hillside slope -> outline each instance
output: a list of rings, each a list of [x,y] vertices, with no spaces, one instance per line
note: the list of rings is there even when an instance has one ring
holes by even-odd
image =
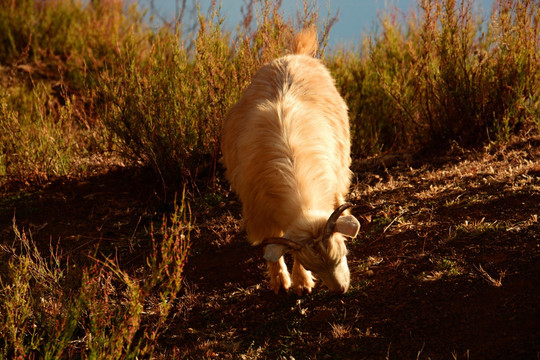
[[[480,151],[470,151],[456,148],[444,156],[420,160],[406,157],[387,157],[354,162],[356,179],[350,199],[358,205],[353,212],[362,220],[361,236],[349,243],[352,286],[344,297],[336,297],[318,285],[313,294],[298,298],[293,293],[275,296],[267,287],[261,250],[249,246],[241,229],[240,206],[233,194],[206,194],[192,205],[196,226],[192,233],[192,248],[185,275],[184,293],[176,304],[168,329],[159,340],[159,348],[164,357],[213,358],[275,358],[279,356],[301,358],[462,358],[513,359],[534,358],[540,350],[539,304],[540,300],[540,222],[540,136],[527,135],[502,146],[492,146]],[[35,190],[4,195],[0,212],[0,229],[4,244],[12,240],[12,217],[20,227],[27,230],[42,251],[58,243],[64,255],[81,264],[92,261],[88,256],[97,252],[115,254],[122,266],[134,272],[143,264],[148,250],[147,234],[149,223],[160,217],[159,183],[145,171],[120,168],[94,177],[74,180],[62,179]]]

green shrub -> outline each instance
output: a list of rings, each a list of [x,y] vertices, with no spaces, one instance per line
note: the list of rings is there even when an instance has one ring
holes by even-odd
[[[126,10],[122,1],[97,1],[85,2],[70,0],[48,1],[16,1],[0,0],[0,125],[0,185],[10,181],[24,182],[41,181],[51,177],[84,173],[94,164],[107,163],[101,159],[109,156],[112,148],[110,137],[96,113],[101,106],[97,92],[97,83],[104,69],[111,69],[117,66],[117,56],[123,46],[129,46],[139,52],[148,47],[151,31],[143,25],[142,17],[135,7]]]
[[[26,0],[15,1],[7,0],[0,0],[0,64],[23,64],[36,77],[53,78],[62,81],[65,85],[81,90],[88,81],[92,86],[97,74],[107,67],[116,66],[116,56],[119,50],[127,41],[128,37],[135,36],[140,42],[152,34],[144,23],[142,14],[133,6],[126,10],[124,1],[111,1],[97,0],[86,2],[78,0],[40,1]]]
[[[25,180],[33,175],[41,178],[82,172],[92,157],[112,158],[116,150],[130,160],[128,164],[152,166],[166,186],[189,182],[192,186],[201,180],[214,188],[219,175],[218,163],[221,122],[231,105],[236,102],[256,71],[266,62],[284,54],[295,31],[309,24],[316,24],[322,33],[320,53],[336,78],[336,83],[350,108],[353,155],[359,157],[386,151],[413,151],[447,147],[452,141],[467,146],[495,140],[503,141],[529,123],[540,124],[540,39],[540,5],[538,0],[498,0],[489,19],[483,19],[470,0],[420,0],[416,10],[401,21],[395,12],[382,14],[379,28],[355,48],[342,48],[328,51],[325,47],[334,18],[321,25],[313,2],[306,1],[296,20],[284,19],[277,0],[249,1],[242,22],[234,33],[224,30],[221,8],[215,7],[207,14],[199,14],[197,31],[187,36],[172,29],[183,29],[182,23],[153,30],[144,24],[142,13],[135,7],[126,8],[122,1],[98,1],[82,2],[71,0],[36,2],[27,0],[15,2],[3,0],[0,10],[0,76],[2,113],[0,117],[0,176]]]
[[[70,175],[84,171],[92,164],[92,157],[105,150],[103,146],[107,137],[106,129],[99,123],[89,125],[81,116],[77,106],[78,98],[74,95],[65,99],[64,105],[60,106],[54,97],[49,83],[39,82],[32,90],[22,87],[13,87],[3,93],[0,88],[0,185],[4,181],[12,180],[29,182],[34,180],[39,181],[50,177]]]
[[[381,30],[368,38],[358,52],[343,50],[331,55],[329,61],[336,75],[337,82],[350,107],[353,133],[353,150],[357,156],[391,149],[417,149],[425,147],[443,147],[453,141],[466,145],[478,144],[484,141],[503,138],[519,130],[525,123],[538,118],[539,111],[540,55],[540,9],[538,1],[522,1],[506,0],[497,2],[487,24],[474,9],[472,1],[439,0],[435,1],[420,1],[418,11],[408,16],[405,25],[399,22],[395,13],[382,16]]]
[[[167,328],[173,303],[182,285],[182,272],[188,256],[190,226],[188,208],[183,203],[176,207],[169,222],[165,218],[158,233],[151,232],[152,249],[147,261],[147,268],[143,269],[144,277],[133,277],[112,259],[98,260],[88,267],[76,267],[64,260],[59,249],[51,250],[49,258],[42,255],[31,239],[14,225],[15,241],[12,246],[0,245],[1,272],[0,283],[0,358],[43,358],[47,359],[70,358],[96,359],[150,357],[157,345],[157,339]]]
[[[248,31],[249,23],[244,23],[244,29],[234,38],[224,30],[219,8],[214,8],[207,17],[199,13],[199,29],[192,45],[183,43],[180,36],[164,29],[156,34],[150,51],[141,59],[137,53],[126,51],[120,56],[119,63],[126,64],[120,70],[107,73],[102,79],[104,99],[106,104],[104,117],[107,125],[121,141],[124,154],[137,162],[152,166],[167,184],[189,181],[193,185],[201,176],[215,182],[222,120],[230,107],[236,102],[256,71],[266,62],[284,54],[294,31],[292,23],[284,21],[279,12],[279,5],[271,1],[266,1],[258,14],[259,27]],[[302,23],[314,22],[314,16],[308,13]]]

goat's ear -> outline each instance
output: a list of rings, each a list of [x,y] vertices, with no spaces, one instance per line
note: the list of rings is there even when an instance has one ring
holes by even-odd
[[[336,222],[335,226],[334,231],[342,234],[349,237],[354,238],[356,237],[358,233],[360,228],[360,224],[358,220],[354,216],[350,215],[340,216]]]
[[[286,246],[281,244],[268,244],[265,249],[263,257],[268,261],[273,262],[277,262],[281,256],[282,257],[289,249],[290,248]]]

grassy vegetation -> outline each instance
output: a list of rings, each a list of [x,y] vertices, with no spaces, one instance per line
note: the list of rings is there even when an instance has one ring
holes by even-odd
[[[354,132],[353,151],[360,156],[379,151],[430,148],[446,148],[453,140],[462,145],[476,145],[485,141],[504,140],[531,121],[538,125],[540,96],[538,89],[540,78],[539,56],[540,14],[537,1],[497,1],[490,18],[486,20],[474,9],[472,1],[419,1],[417,10],[402,20],[397,13],[382,14],[379,31],[365,39],[364,43],[354,52],[349,49],[342,49],[329,57],[329,61],[336,75],[338,84],[349,105]]]
[[[112,156],[105,156],[113,150],[110,133],[98,115],[101,106],[99,84],[103,70],[118,67],[118,54],[123,47],[148,47],[150,43],[140,44],[151,37],[151,33],[143,24],[141,16],[135,9],[126,11],[121,1],[93,1],[86,5],[78,1],[68,0],[51,2],[11,1],[0,2],[0,109],[0,174],[2,185],[8,180],[31,182],[45,180],[49,177],[82,174],[93,166],[107,161]]]
[[[117,154],[132,163],[140,163],[153,167],[167,184],[193,183],[204,176],[215,185],[218,166],[221,121],[261,64],[285,53],[294,30],[309,24],[319,25],[323,53],[349,106],[353,131],[353,150],[356,156],[372,155],[384,151],[413,151],[445,147],[454,142],[465,145],[505,139],[525,126],[538,126],[540,69],[540,13],[537,1],[497,1],[489,19],[483,19],[469,0],[420,1],[417,10],[402,20],[393,12],[382,15],[378,29],[355,48],[324,49],[332,22],[322,24],[308,1],[296,21],[284,19],[279,10],[279,2],[264,1],[260,7],[250,2],[243,22],[235,34],[225,31],[220,7],[213,8],[209,14],[199,14],[199,29],[193,34],[183,34],[177,26],[165,26],[154,31],[145,25],[141,11],[134,7],[127,9],[121,1],[93,1],[87,4],[72,0],[38,3],[29,1],[5,2],[0,11],[2,82],[0,102],[2,110],[0,129],[0,174],[3,179],[37,179],[84,172],[101,158],[118,161]]]
[[[188,210],[183,203],[176,207],[169,221],[164,216],[161,228],[154,233],[153,226],[148,238],[153,247],[147,258],[147,266],[139,271],[137,276],[122,270],[116,259],[98,254],[89,257],[93,259],[88,266],[76,265],[74,260],[64,257],[59,248],[52,248],[49,255],[43,255],[26,232],[13,225],[15,239],[11,245],[0,245],[1,272],[0,285],[0,358],[5,359],[15,358],[19,359],[40,358],[48,359],[71,358],[99,359],[110,358],[147,358],[153,354],[159,336],[166,330],[172,314],[173,305],[182,285],[182,274],[190,245],[189,234],[191,226],[187,217]]]
[[[182,35],[164,28],[157,34],[147,54],[141,59],[140,54],[130,51],[121,53],[119,63],[124,64],[119,70],[114,69],[103,77],[104,84],[101,89],[106,103],[104,117],[107,127],[112,130],[121,144],[122,151],[131,159],[152,166],[167,184],[180,180],[194,184],[201,176],[215,183],[220,141],[221,122],[228,110],[248,84],[255,71],[265,63],[283,54],[293,34],[292,22],[283,20],[275,3],[266,0],[256,16],[246,22],[235,36],[225,31],[219,8],[213,8],[208,15],[199,14],[199,29],[193,38],[185,39]],[[300,22],[305,25],[315,22],[314,13],[307,6]],[[253,30],[248,29],[254,19],[261,25]]]
[[[144,22],[144,12],[119,0],[90,0],[22,1],[0,0],[0,190],[2,207],[32,199],[37,214],[47,193],[22,194],[28,186],[66,178],[83,180],[116,167],[149,167],[164,188],[202,190],[201,199],[188,199],[201,206],[213,248],[227,249],[241,229],[233,213],[222,210],[226,196],[220,190],[219,140],[222,119],[263,63],[287,53],[289,41],[297,29],[314,23],[320,31],[320,56],[329,67],[350,109],[354,158],[386,153],[449,150],[466,152],[465,148],[484,144],[493,157],[461,164],[475,176],[463,176],[460,169],[449,167],[440,171],[412,170],[403,179],[387,172],[376,175],[374,184],[355,190],[354,200],[370,203],[366,214],[368,246],[360,239],[350,243],[353,248],[363,247],[369,259],[350,266],[354,276],[370,279],[355,282],[345,299],[338,301],[322,290],[303,302],[289,297],[274,307],[257,298],[261,285],[242,288],[230,284],[195,304],[195,324],[177,337],[200,345],[179,351],[186,357],[243,351],[248,357],[299,355],[320,342],[325,346],[345,343],[357,336],[363,340],[354,347],[361,354],[370,338],[382,342],[378,334],[359,322],[364,294],[380,284],[371,267],[394,271],[404,267],[402,280],[458,281],[472,272],[470,264],[444,249],[448,243],[465,244],[461,250],[475,252],[474,243],[492,236],[502,249],[505,237],[538,228],[537,213],[519,215],[514,219],[500,219],[492,214],[460,217],[466,207],[491,206],[500,213],[498,202],[507,199],[534,207],[527,195],[538,194],[538,167],[534,151],[504,151],[505,144],[518,132],[540,129],[540,1],[497,0],[488,18],[483,18],[470,0],[420,0],[416,10],[402,18],[395,12],[382,13],[377,31],[366,35],[362,43],[349,48],[328,49],[326,45],[334,19],[320,21],[317,10],[308,0],[295,20],[283,18],[278,0],[248,1],[244,18],[235,33],[225,30],[220,6],[198,15],[198,28],[192,33],[183,32],[182,21],[153,29]],[[147,358],[163,347],[174,352],[179,348],[160,343],[172,320],[189,299],[210,294],[188,290],[182,299],[178,299],[190,242],[189,200],[184,199],[155,233],[151,221],[129,231],[147,246],[146,263],[135,271],[122,265],[122,259],[96,245],[95,250],[74,260],[55,247],[48,252],[39,251],[29,231],[13,224],[8,236],[0,233],[0,358]],[[250,324],[261,319],[261,307],[273,309],[268,327],[248,336],[234,321]],[[318,330],[328,324],[330,336],[309,342],[305,325]],[[264,350],[276,330],[281,334],[274,350]],[[87,216],[102,227],[108,215],[96,220],[92,209]],[[217,316],[225,316],[212,330],[200,330],[215,321]],[[489,280],[488,268],[477,267],[482,277]],[[421,255],[409,250],[420,240]],[[395,201],[391,193],[410,192]],[[322,323],[314,323],[306,314],[316,315]],[[29,210],[21,207],[16,211],[22,218]],[[224,213],[208,222],[214,210]],[[390,237],[393,249],[382,248]],[[493,196],[487,185],[501,191]],[[348,308],[352,314],[333,311]],[[291,317],[288,328],[282,319]],[[390,261],[381,257],[392,252]]]

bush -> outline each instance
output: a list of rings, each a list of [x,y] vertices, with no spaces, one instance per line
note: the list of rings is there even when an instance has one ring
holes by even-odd
[[[266,62],[284,54],[294,31],[292,23],[284,21],[279,12],[279,4],[266,0],[258,15],[260,26],[254,30],[248,30],[253,19],[245,21],[243,29],[234,40],[223,28],[219,8],[214,8],[207,17],[199,13],[199,28],[192,44],[182,42],[181,36],[165,29],[157,33],[149,53],[142,57],[131,51],[124,52],[118,62],[125,65],[118,71],[111,71],[102,78],[104,99],[106,104],[104,117],[107,125],[120,139],[124,153],[131,159],[143,164],[151,165],[167,184],[185,182],[195,185],[197,179],[205,178],[215,182],[220,145],[221,122],[229,108],[236,102],[256,71]],[[301,22],[307,24],[316,20],[309,12]]]
[[[27,182],[40,181],[56,176],[82,174],[93,164],[102,163],[112,148],[109,134],[96,114],[101,105],[97,96],[97,84],[103,70],[117,67],[117,56],[121,47],[128,46],[140,50],[148,46],[151,31],[143,25],[142,17],[135,7],[126,10],[122,1],[99,1],[83,2],[71,0],[45,1],[16,1],[0,0],[0,106],[2,110],[0,117],[0,184],[10,181]]]
[[[144,25],[142,14],[133,6],[126,10],[124,2],[120,0],[107,1],[97,0],[86,2],[75,0],[42,1],[22,0],[18,1],[0,0],[0,64],[24,64],[25,68],[39,77],[53,78],[79,90],[86,85],[93,85],[97,75],[106,68],[115,66],[119,49],[132,37],[137,37],[139,42],[148,37],[151,33],[148,27]]]
[[[49,83],[40,82],[30,91],[24,87],[20,88],[12,88],[5,92],[0,89],[0,185],[2,179],[28,182],[46,180],[50,177],[71,175],[85,171],[94,163],[93,157],[105,150],[103,145],[107,136],[106,130],[100,123],[90,124],[81,120],[78,105],[78,99],[75,95],[64,99],[65,104],[59,107],[54,97]]]
[[[112,159],[118,151],[129,160],[128,164],[151,166],[163,181],[165,187],[187,182],[194,187],[200,180],[214,189],[219,178],[219,147],[221,123],[231,105],[236,102],[256,71],[266,62],[286,53],[292,34],[306,25],[315,24],[321,29],[321,54],[336,78],[336,82],[350,109],[353,155],[360,157],[387,151],[413,151],[438,148],[443,150],[453,141],[465,146],[506,139],[525,125],[535,122],[540,126],[540,49],[540,5],[538,0],[498,0],[487,21],[474,9],[472,0],[420,0],[418,9],[401,21],[395,11],[381,15],[380,27],[355,48],[344,48],[328,51],[324,48],[334,18],[322,26],[317,20],[315,4],[306,0],[296,20],[283,19],[278,0],[250,1],[235,34],[224,31],[220,7],[215,7],[207,14],[198,13],[198,29],[188,35],[180,32],[184,24],[164,25],[155,31],[147,27],[136,7],[126,8],[121,0],[80,2],[72,0],[36,2],[27,0],[16,2],[3,0],[0,10],[0,60],[5,66],[0,71],[0,176],[22,180],[82,173],[95,158]]]
[[[388,150],[443,147],[454,141],[466,146],[478,144],[488,140],[504,139],[521,128],[525,123],[538,118],[539,111],[540,55],[540,9],[538,1],[497,1],[488,24],[474,11],[472,1],[439,0],[435,1],[420,1],[418,11],[410,15],[404,26],[397,19],[397,14],[390,13],[382,17],[380,31],[366,41],[359,52],[344,51],[331,55],[329,60],[337,78],[337,82],[350,107],[353,132],[353,150],[357,156]]]
[[[151,232],[152,250],[147,261],[148,267],[141,272],[145,277],[135,278],[111,259],[95,260],[93,265],[80,268],[63,259],[58,249],[51,249],[50,258],[42,256],[34,243],[14,225],[15,241],[12,246],[0,245],[0,257],[2,261],[2,276],[0,280],[0,358],[82,358],[86,359],[150,357],[155,348],[159,335],[166,330],[174,301],[181,288],[183,278],[182,273],[188,255],[190,226],[188,209],[182,200],[181,205],[177,206],[169,221],[164,217],[159,233]]]

